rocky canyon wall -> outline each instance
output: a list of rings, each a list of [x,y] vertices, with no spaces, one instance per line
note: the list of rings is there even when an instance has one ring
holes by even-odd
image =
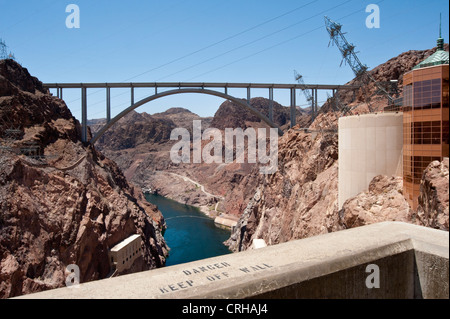
[[[128,183],[118,166],[95,149],[82,144],[80,126],[63,101],[54,97],[45,90],[40,82],[29,74],[27,70],[12,60],[1,60],[0,65],[0,100],[1,132],[0,141],[3,147],[0,156],[0,297],[5,298],[65,286],[66,266],[76,264],[80,269],[80,281],[85,282],[105,278],[111,271],[108,250],[132,234],[139,234],[142,239],[143,253],[132,267],[132,272],[164,266],[167,249],[162,233],[165,227],[165,221],[156,207],[145,201],[139,189]],[[5,131],[11,127],[17,128],[21,132],[15,140],[8,140]],[[29,157],[25,150],[31,145],[37,147],[39,157]]]
[[[234,251],[251,249],[253,239],[263,239],[269,245],[299,239],[348,228],[389,220],[402,221],[445,230],[449,230],[448,221],[448,159],[441,163],[433,162],[424,172],[421,185],[420,206],[417,212],[412,211],[403,196],[402,186],[402,178],[390,176],[376,176],[370,184],[369,189],[347,200],[340,211],[338,207],[337,197],[338,161],[337,134],[327,133],[326,129],[337,128],[338,116],[344,116],[343,112],[332,112],[333,108],[331,99],[323,107],[311,127],[316,133],[306,133],[298,130],[299,126],[288,131],[279,141],[278,171],[274,174],[262,177],[253,195],[244,208],[243,213],[234,231],[226,244]],[[403,53],[370,71],[375,80],[383,82],[398,80],[398,90],[401,94],[403,74],[434,52],[436,48],[420,51],[413,50]],[[352,107],[355,115],[369,112],[362,90],[355,93],[349,92],[340,92],[339,96],[342,103]],[[371,97],[372,107],[380,112],[386,104],[386,98],[376,94],[376,85],[372,83],[365,89]],[[351,80],[349,84],[355,84],[356,80]]]

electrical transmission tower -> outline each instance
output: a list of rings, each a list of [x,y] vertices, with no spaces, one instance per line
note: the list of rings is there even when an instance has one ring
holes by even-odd
[[[311,108],[311,114],[312,114],[311,118],[311,122],[313,122],[317,115],[317,105],[309,89],[306,85],[303,80],[303,76],[299,74],[295,69],[294,71],[294,76],[296,81],[301,85],[301,89],[306,98],[307,102],[310,104]]]
[[[311,104],[312,109],[314,109],[314,103],[313,98],[311,94],[308,89],[303,80],[303,76],[299,74],[295,69],[294,72],[295,80],[301,85],[301,89],[306,98],[307,102]]]
[[[0,59],[15,59],[15,57],[11,51],[8,55],[7,50],[7,46],[5,42],[0,38]]]
[[[373,112],[372,108],[370,104],[370,98],[368,95],[368,84],[371,82],[375,83],[379,92],[386,96],[388,98],[389,104],[393,103],[393,99],[385,89],[380,85],[375,80],[367,71],[368,67],[361,62],[358,57],[355,51],[355,46],[347,41],[342,30],[342,25],[333,21],[326,16],[325,17],[325,22],[326,28],[330,36],[330,42],[332,41],[337,46],[341,53],[343,57],[341,64],[345,61],[350,66],[354,73],[358,81],[362,82],[365,98],[370,112]]]
[[[327,92],[327,100],[334,112],[335,111],[341,111],[343,115],[346,115],[349,111],[351,115],[352,113],[350,107],[347,106],[342,104],[339,98],[339,91],[337,91],[334,96],[330,96],[329,92],[328,94]]]
[[[307,86],[304,82],[303,80],[303,76],[299,74],[295,69],[294,72],[295,80],[300,84],[302,92],[303,92],[308,103],[310,104],[312,113],[311,122],[312,123],[322,110],[321,108],[318,112],[318,107],[317,102],[313,97]],[[329,128],[333,129],[335,128],[331,125],[326,117],[324,117],[324,118],[327,123]]]
[[[13,107],[9,103],[5,103],[0,106],[0,156],[7,156],[13,154],[21,154],[31,158],[40,158],[40,147],[37,142],[31,141],[21,142],[24,134],[20,124],[14,124],[10,117]],[[7,53],[7,44],[0,38],[0,60],[14,60],[15,58],[12,52]]]
[[[0,38],[0,59],[6,59],[7,57],[7,47],[5,42]]]

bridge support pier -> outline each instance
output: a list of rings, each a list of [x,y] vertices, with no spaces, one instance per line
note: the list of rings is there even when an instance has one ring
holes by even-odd
[[[82,87],[81,89],[82,93],[82,99],[81,97],[82,103],[82,120],[82,127],[81,138],[83,143],[84,143],[88,142],[87,129],[87,89],[86,87]]]
[[[270,100],[269,105],[269,118],[273,123],[273,88],[269,88],[269,102]]]
[[[317,117],[318,109],[318,99],[317,92],[318,92],[316,88],[315,91],[315,101],[316,115]]]
[[[314,121],[317,115],[318,111],[318,104],[317,89],[311,89],[312,94],[311,95],[312,99],[311,103],[312,109],[312,121]]]
[[[110,87],[107,87],[106,90],[106,115],[107,123],[109,123],[111,119],[111,102]]]
[[[64,88],[60,87],[58,88],[57,89],[57,96],[59,99],[63,99],[63,89]]]
[[[291,88],[291,93],[290,100],[291,98],[290,115],[290,126],[291,128],[296,125],[296,101],[295,96],[296,92],[295,88]]]

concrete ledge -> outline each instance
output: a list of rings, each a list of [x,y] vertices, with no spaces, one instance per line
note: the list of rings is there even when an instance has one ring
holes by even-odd
[[[75,288],[62,288],[24,296],[19,298],[449,298],[449,232],[442,231],[399,222],[384,222],[366,226],[313,237],[258,249],[206,259],[189,263],[82,284]],[[371,274],[365,268],[370,264],[378,266],[380,288],[367,288],[366,282]]]
[[[216,225],[220,226],[218,227],[223,227],[227,229],[231,229],[237,225],[238,219],[237,217],[229,215],[221,214],[220,216],[216,217],[214,221]]]

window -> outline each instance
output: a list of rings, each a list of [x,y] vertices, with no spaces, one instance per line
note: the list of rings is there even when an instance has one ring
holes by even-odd
[[[442,143],[445,144],[449,144],[449,121],[442,121]]]
[[[442,107],[445,108],[449,108],[449,80],[447,79],[443,79],[442,86],[442,93],[443,91],[442,98]]]
[[[416,122],[410,124],[411,129],[411,138],[407,135],[404,138],[405,144],[410,144],[409,141],[412,137],[413,144],[421,145],[422,144],[441,144],[441,121],[425,121],[423,122]],[[407,129],[405,132],[407,134]]]
[[[441,158],[439,157],[432,157],[430,156],[426,157],[418,156],[414,156],[413,159],[413,170],[412,168],[413,176],[413,180],[414,184],[420,184],[421,179],[423,174],[423,172],[429,164],[433,161],[437,160],[441,160]],[[406,177],[407,173],[405,176]]]
[[[421,109],[440,108],[441,106],[441,79],[435,79],[429,80],[415,82],[412,86],[410,85],[406,86],[404,92],[405,106],[413,106],[417,110]],[[413,103],[409,100],[413,97],[414,99]]]

